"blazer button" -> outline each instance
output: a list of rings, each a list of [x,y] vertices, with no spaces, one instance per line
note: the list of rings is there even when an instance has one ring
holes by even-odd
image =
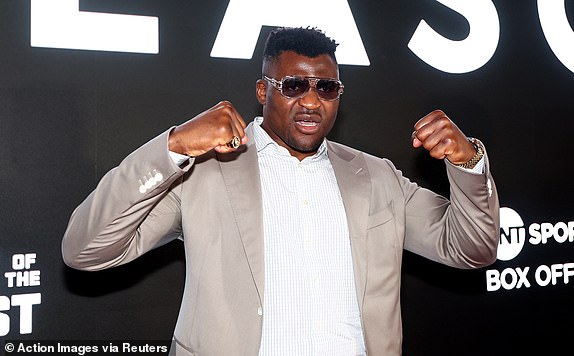
[[[155,171],[155,168],[153,172],[155,173],[154,178],[158,184],[160,182],[163,180],[163,175],[156,170]]]
[[[139,191],[142,195],[143,194],[147,192],[147,189],[145,185],[140,178],[139,182],[140,186],[139,184]]]

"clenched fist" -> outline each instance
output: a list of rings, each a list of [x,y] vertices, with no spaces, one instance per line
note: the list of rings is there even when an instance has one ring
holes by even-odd
[[[183,124],[176,127],[171,133],[169,139],[169,150],[178,153],[194,157],[199,156],[213,149],[221,153],[231,152],[237,150],[228,144],[235,136],[241,140],[241,144],[246,144],[248,139],[244,131],[246,124],[241,116],[229,101],[223,101],[196,116]]]
[[[442,110],[435,110],[425,116],[416,123],[414,127],[415,130],[412,135],[412,143],[415,148],[422,146],[427,149],[432,157],[439,159],[447,158],[452,164],[463,164],[469,161],[476,153],[474,146],[469,142],[467,137],[463,133],[448,117]]]

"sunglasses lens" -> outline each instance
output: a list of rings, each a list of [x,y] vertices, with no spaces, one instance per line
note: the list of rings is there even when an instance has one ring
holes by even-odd
[[[310,90],[311,86],[315,87],[316,92],[320,99],[327,100],[334,100],[338,98],[342,92],[342,85],[339,81],[332,79],[321,79],[298,77],[284,77],[280,86],[281,93],[285,96],[291,98],[301,98]]]
[[[286,96],[292,98],[297,98],[302,96],[310,89],[310,84],[308,80],[304,78],[287,78],[283,80],[282,87],[282,93]]]
[[[337,81],[329,79],[322,79],[317,82],[316,87],[317,93],[319,97],[328,100],[333,100],[338,98],[340,89],[340,83]]]

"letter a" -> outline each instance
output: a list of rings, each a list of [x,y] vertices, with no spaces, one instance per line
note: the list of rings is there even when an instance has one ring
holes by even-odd
[[[248,59],[252,58],[262,26],[287,27],[317,27],[340,44],[336,50],[337,61],[341,64],[364,65],[368,66],[370,63],[350,8],[346,0],[293,0],[289,1],[275,0],[230,0],[229,4],[211,52],[211,57],[219,57]],[[306,11],[299,11],[302,7]]]

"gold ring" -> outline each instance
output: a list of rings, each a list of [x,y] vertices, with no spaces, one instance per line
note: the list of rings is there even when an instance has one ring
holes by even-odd
[[[240,138],[238,136],[234,136],[231,141],[229,141],[226,145],[231,148],[236,149],[240,146],[241,142]]]

